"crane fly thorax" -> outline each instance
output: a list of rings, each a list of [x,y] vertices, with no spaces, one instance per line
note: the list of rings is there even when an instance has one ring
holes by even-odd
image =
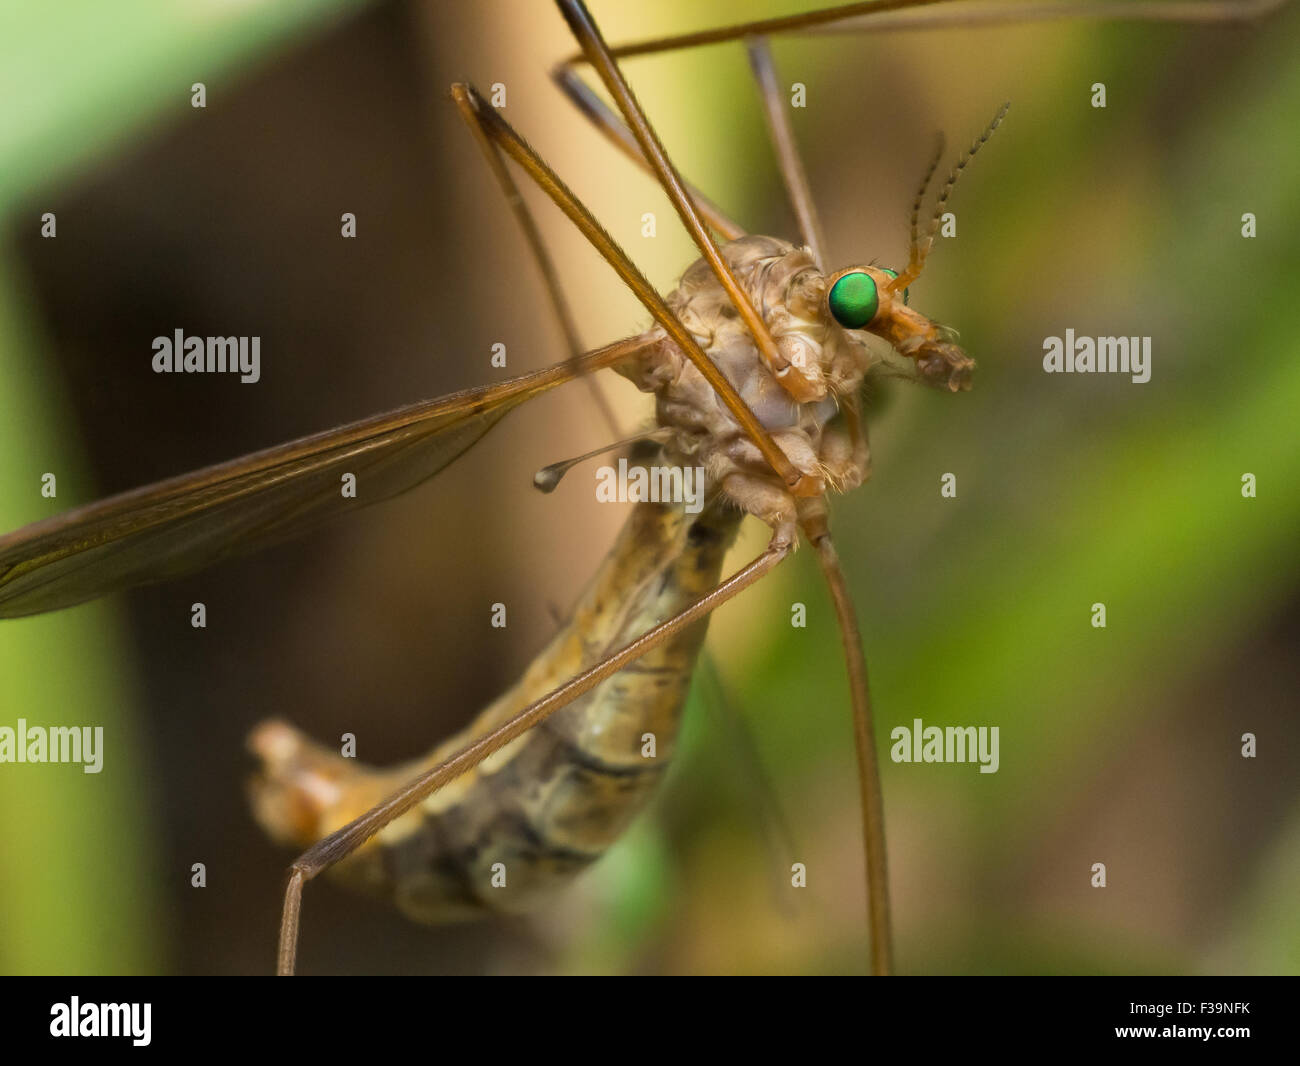
[[[837,324],[827,310],[827,281],[807,250],[772,237],[746,236],[721,247],[724,256],[766,323],[796,382],[781,379],[766,365],[748,329],[704,260],[693,263],[667,298],[669,306],[739,393],[798,471],[820,477],[838,490],[855,486],[866,478],[869,464],[864,435],[857,429],[857,395],[873,359],[862,338]],[[655,393],[658,424],[673,431],[664,451],[667,462],[702,465],[710,482],[743,510],[774,524],[793,513],[793,499],[702,374],[662,330],[656,329],[659,340],[622,372],[642,390]],[[811,398],[800,402],[792,393]]]
[[[781,355],[789,365],[789,378],[780,377],[769,369],[756,348],[753,338],[704,259],[691,264],[667,300],[671,307],[769,430],[788,428],[808,413],[825,423],[837,397],[855,394],[869,361],[862,344],[834,322],[826,311],[826,280],[807,250],[771,237],[747,236],[723,246],[722,253],[766,322]],[[716,399],[713,406],[725,410]]]

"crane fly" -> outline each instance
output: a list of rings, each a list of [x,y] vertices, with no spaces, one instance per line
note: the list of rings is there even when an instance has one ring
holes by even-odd
[[[450,94],[525,234],[573,354],[550,369],[412,405],[84,506],[0,537],[0,618],[57,610],[144,583],[172,578],[298,535],[357,506],[392,497],[427,480],[469,450],[512,409],[560,385],[611,369],[655,397],[655,428],[636,439],[629,470],[704,470],[705,495],[693,512],[679,498],[636,502],[619,538],[560,630],[512,688],[426,757],[388,771],[362,767],[278,720],[262,724],[249,740],[261,764],[253,789],[254,813],[271,836],[306,850],[291,864],[282,915],[278,970],[294,972],[304,884],[325,872],[384,896],[418,920],[437,921],[490,910],[521,911],[598,859],[649,798],[666,766],[709,614],[772,571],[804,540],[820,564],[835,605],[850,683],[859,783],[872,972],[893,968],[884,827],[865,659],[854,609],[831,537],[827,497],[860,486],[871,470],[861,399],[868,381],[888,373],[955,394],[970,388],[974,364],[952,332],[910,302],[956,179],[1006,115],[1005,106],[942,178],[940,145],[911,206],[909,255],[895,270],[870,262],[833,266],[792,133],[767,39],[784,33],[931,26],[1064,16],[1205,20],[1256,15],[1275,4],[1103,2],[994,4],[907,0],[860,3],[616,47],[607,45],[581,0],[556,0],[580,51],[555,68],[554,80],[579,113],[662,186],[701,255],[666,297],[659,294],[563,181],[471,84],[456,84]],[[679,174],[624,79],[619,59],[730,41],[745,42],[799,232],[796,242],[748,233]],[[546,248],[516,185],[512,167],[553,201],[639,299],[654,323],[635,336],[583,352]],[[747,516],[769,528],[769,544],[756,558],[724,578],[723,556]],[[584,67],[596,72],[613,108],[584,81]],[[339,492],[341,479],[359,487],[355,496]]]

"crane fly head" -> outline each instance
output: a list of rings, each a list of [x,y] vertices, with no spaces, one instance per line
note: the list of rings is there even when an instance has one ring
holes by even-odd
[[[845,330],[871,333],[889,342],[899,353],[914,360],[923,380],[929,384],[955,392],[969,389],[974,362],[952,340],[955,335],[950,329],[934,322],[909,306],[909,291],[896,271],[878,266],[855,266],[838,271],[827,278],[826,295],[827,312]]]
[[[970,148],[960,155],[938,193],[928,226],[923,236],[919,224],[921,208],[945,149],[942,134],[912,204],[909,259],[902,273],[874,266],[849,267],[827,278],[826,297],[828,314],[844,329],[869,332],[886,340],[901,354],[913,360],[924,382],[954,392],[969,389],[974,362],[954,343],[955,332],[928,319],[908,306],[908,287],[919,278],[935,241],[947,202],[965,168],[1000,125],[1010,105],[1005,103]]]

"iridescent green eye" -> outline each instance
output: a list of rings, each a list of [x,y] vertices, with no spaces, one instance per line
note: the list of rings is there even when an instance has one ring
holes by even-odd
[[[879,298],[876,284],[871,276],[860,270],[843,275],[833,286],[828,296],[828,306],[833,316],[840,325],[848,329],[863,329],[875,316],[879,306]]]
[[[889,268],[880,268],[882,270],[893,278],[897,278],[899,273]],[[908,305],[908,301],[910,289],[905,287],[903,294],[903,302],[905,306]]]

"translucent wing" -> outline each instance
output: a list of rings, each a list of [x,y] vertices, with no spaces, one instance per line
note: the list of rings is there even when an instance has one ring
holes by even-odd
[[[618,361],[644,343],[635,337],[537,373],[411,405],[131,491],[37,522],[0,538],[0,617],[15,617],[63,608],[124,588],[179,576],[297,535],[332,518],[408,490],[446,467],[475,443],[511,409],[558,384]],[[358,484],[355,498],[343,497],[341,477],[353,473]]]

